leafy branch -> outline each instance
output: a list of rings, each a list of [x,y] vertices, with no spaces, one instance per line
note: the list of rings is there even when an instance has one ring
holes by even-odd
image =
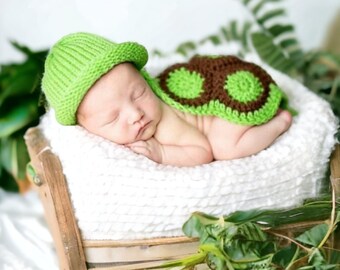
[[[218,32],[212,34],[198,41],[186,41],[181,43],[175,48],[174,52],[180,54],[184,56],[189,56],[194,53],[195,53],[198,48],[207,43],[210,43],[217,46],[222,44],[227,41],[228,42],[236,42],[242,44],[237,54],[241,57],[247,53],[251,51],[249,37],[250,31],[253,24],[249,21],[241,22],[233,20],[228,24],[221,27]],[[165,53],[157,49],[156,49],[151,52],[152,55],[156,55],[162,57],[166,57],[173,52]]]
[[[198,253],[183,259],[172,261],[149,269],[180,267],[184,269],[191,269],[196,265],[205,263],[212,269],[220,270],[227,269],[237,270],[242,269],[285,269],[290,270],[299,269],[303,270],[312,269],[340,269],[340,251],[325,245],[335,231],[340,221],[340,206],[336,204],[335,192],[333,188],[332,199],[307,202],[303,206],[287,210],[259,210],[239,211],[220,218],[197,212],[193,214],[183,227],[183,231],[187,236],[198,238],[200,243]],[[282,229],[284,225],[291,225],[298,229],[299,222],[310,220],[323,220],[332,213],[330,219],[313,226],[314,222],[309,222],[313,227],[296,236],[292,234],[292,230],[286,231]]]
[[[47,51],[32,52],[29,48],[12,42],[12,45],[18,50],[25,55],[26,59],[22,63],[3,65],[0,68],[0,127],[0,187],[12,191],[17,191],[25,181],[26,175],[26,165],[29,160],[27,149],[23,137],[24,133],[28,127],[38,124],[39,120],[39,116],[43,114],[44,109],[39,107],[40,91],[40,79],[42,76],[44,61]]]
[[[188,41],[184,42],[177,47],[175,51],[185,56],[189,56],[195,53],[199,47],[207,42],[217,45],[221,45],[227,42],[227,46],[230,46],[230,42],[235,42],[240,45],[237,55],[241,57],[250,52],[256,52],[263,61],[272,67],[300,81],[311,90],[329,102],[332,107],[334,114],[340,118],[340,56],[328,51],[318,50],[304,51],[295,35],[293,24],[283,22],[287,20],[284,8],[280,5],[283,0],[240,0],[240,2],[251,15],[252,20],[240,21],[233,20],[226,25],[220,28],[218,32],[208,36],[197,42],[193,41]],[[161,51],[156,51],[158,55],[165,56]],[[340,132],[337,137],[340,139]]]
[[[340,118],[340,56],[327,51],[315,50],[304,52],[301,48],[294,34],[294,26],[290,24],[283,24],[275,23],[275,21],[285,19],[285,10],[280,7],[268,10],[268,5],[272,2],[282,2],[282,0],[240,0],[254,18],[253,22],[258,26],[259,30],[250,34],[252,43],[256,51],[262,60],[274,68],[279,70],[297,79],[301,79],[303,84],[330,103],[335,114]],[[340,133],[337,134],[339,139]]]

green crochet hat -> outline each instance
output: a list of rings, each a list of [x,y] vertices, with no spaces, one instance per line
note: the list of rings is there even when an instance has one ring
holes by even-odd
[[[146,48],[139,44],[134,42],[127,42],[118,44],[99,36],[88,33],[75,33],[63,37],[52,47],[45,62],[45,69],[42,81],[42,89],[50,106],[55,110],[57,121],[63,125],[76,125],[76,112],[82,100],[92,85],[103,75],[115,66],[124,62],[130,62],[134,64],[139,71],[146,63],[148,59],[148,54]]]

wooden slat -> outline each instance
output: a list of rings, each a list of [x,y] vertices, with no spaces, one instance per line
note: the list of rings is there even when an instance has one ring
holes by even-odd
[[[102,267],[98,266],[94,267],[90,267],[87,269],[106,270],[140,270],[148,268],[157,266],[163,263],[165,263],[169,261],[167,260],[163,260],[161,261],[153,262],[133,263],[132,263],[128,265],[124,265],[110,266]],[[210,268],[205,264],[198,264],[200,265],[196,265],[192,270],[209,270]],[[184,268],[182,267],[174,267],[176,268],[171,268],[171,270],[178,270]],[[177,258],[175,259],[179,259],[181,258]]]
[[[331,178],[332,183],[333,187],[335,190],[336,198],[339,199],[340,197],[340,144],[337,144],[334,151],[333,151],[330,162]]]
[[[197,253],[199,244],[196,242],[189,243],[165,244],[157,245],[153,245],[149,246],[145,245],[126,247],[99,247],[85,248],[86,261],[90,263],[116,263],[139,262],[152,261],[173,258],[181,256],[186,256]]]
[[[41,200],[44,207],[46,219],[50,229],[55,245],[59,261],[59,269],[78,270],[86,269],[85,257],[79,230],[75,219],[66,184],[65,178],[63,174],[61,164],[57,156],[53,154],[46,139],[44,137],[40,129],[36,128],[29,128],[24,136],[31,160],[31,163],[41,183],[38,189]]]
[[[164,245],[181,243],[185,243],[198,242],[198,239],[194,238],[191,238],[183,236],[178,236],[180,237],[172,237],[154,238],[150,239],[128,240],[84,240],[83,242],[83,246],[84,248],[91,247],[124,247],[143,246]]]

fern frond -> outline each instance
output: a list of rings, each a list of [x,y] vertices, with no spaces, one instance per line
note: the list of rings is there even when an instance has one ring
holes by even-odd
[[[176,48],[176,52],[185,56],[187,56],[189,52],[195,50],[197,46],[196,45],[195,43],[191,41],[187,41],[187,42],[182,43]]]
[[[222,42],[221,37],[217,35],[211,35],[205,38],[200,41],[199,40],[199,44],[203,44],[207,42],[208,41],[210,41],[212,44],[217,45],[221,44]]]
[[[230,22],[230,31],[232,40],[239,40],[239,36],[237,26],[237,22],[234,20]]]
[[[244,5],[248,5],[252,0],[242,0]]]
[[[251,31],[251,28],[253,24],[249,21],[245,21],[241,23],[237,21],[233,20],[226,26],[221,27],[220,32],[222,37],[228,42],[233,41],[240,43],[241,47],[241,48],[238,54],[242,56],[247,52],[249,52],[249,39]]]
[[[285,10],[280,8],[278,9],[274,9],[267,12],[259,18],[256,19],[258,23],[262,26],[268,21],[273,18],[284,15],[285,14]]]
[[[250,32],[252,25],[250,22],[246,21],[243,26],[242,32],[241,33],[241,37],[240,37],[242,45],[245,50],[245,51],[249,51],[249,40]]]
[[[294,38],[287,38],[289,39],[282,40],[279,45],[283,48],[286,49],[293,46],[296,47],[294,46],[298,46],[298,41]]]
[[[258,13],[265,5],[266,4],[269,2],[279,2],[283,0],[262,0],[253,7],[255,8],[252,8],[252,13],[256,16]]]
[[[263,59],[270,65],[274,68],[286,73],[289,73],[293,67],[293,63],[287,58],[285,54],[279,46],[274,43],[273,38],[261,32],[256,32],[251,35],[252,42],[259,56]]]
[[[221,26],[220,31],[222,35],[226,41],[231,41],[231,37],[227,27],[222,27]]]
[[[294,29],[293,25],[287,24],[289,25],[276,24],[272,26],[267,29],[272,36],[277,37],[285,33],[289,32],[293,32],[294,30]]]

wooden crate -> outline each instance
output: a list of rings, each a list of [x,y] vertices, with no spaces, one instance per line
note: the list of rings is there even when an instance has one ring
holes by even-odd
[[[198,240],[185,237],[179,237],[150,239],[131,241],[90,241],[82,239],[74,214],[67,187],[66,181],[59,158],[52,152],[48,142],[39,128],[31,128],[25,133],[25,138],[32,164],[35,173],[31,177],[37,188],[44,208],[46,219],[52,235],[58,256],[60,269],[70,269],[74,270],[89,269],[117,269],[121,270],[130,269],[141,269],[174,259],[177,259],[197,252]],[[340,194],[340,146],[338,145],[333,153],[331,160],[331,176],[332,180],[335,184],[337,194]],[[198,269],[209,269],[203,265],[196,268]]]

